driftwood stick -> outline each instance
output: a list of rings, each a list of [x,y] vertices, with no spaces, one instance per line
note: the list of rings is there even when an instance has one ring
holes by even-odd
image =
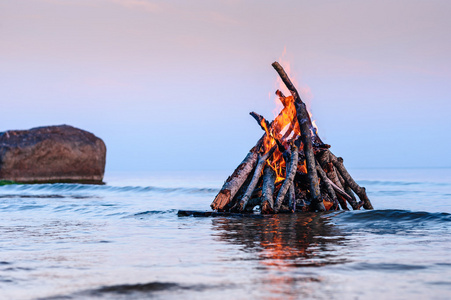
[[[366,191],[364,187],[360,187],[354,180],[350,175],[344,166],[342,157],[337,158],[336,156],[331,153],[330,152],[331,159],[334,165],[337,169],[345,181],[353,191],[357,194],[359,198],[363,203],[363,207],[366,209],[373,209],[373,207],[366,193]]]
[[[277,72],[288,89],[294,98],[297,115],[297,117],[301,132],[301,136],[304,147],[304,152],[306,157],[308,176],[312,201],[318,211],[326,211],[322,201],[321,196],[316,168],[316,160],[313,151],[311,129],[311,121],[305,105],[302,101],[295,87],[282,67],[278,62],[274,62],[272,65]]]
[[[337,196],[331,184],[330,183],[332,182],[327,176],[323,169],[320,167],[319,162],[316,166],[316,169],[323,183],[327,190],[329,195],[332,199],[335,207],[338,207],[338,201]]]
[[[343,197],[346,200],[352,200],[351,196],[350,196],[342,189],[335,184],[332,180],[327,177],[326,178],[326,179],[329,183],[336,193],[337,197],[339,195]],[[346,208],[347,210],[347,207]]]
[[[286,170],[286,177],[279,191],[275,202],[274,207],[275,213],[276,211],[277,213],[281,206],[287,192],[291,184],[292,185],[293,184],[293,180],[295,176],[297,168],[299,156],[298,153],[298,149],[296,145],[292,143],[291,150],[291,155],[289,160],[289,164],[285,164],[287,165]]]
[[[241,211],[245,210],[246,205],[250,198],[260,178],[262,171],[267,159],[272,155],[276,148],[276,146],[273,146],[267,153],[259,155],[258,162],[255,168],[254,175],[246,191],[246,192],[239,203],[238,202],[236,206],[234,209]]]
[[[338,180],[339,178],[340,183],[347,195],[349,195],[351,199],[346,199],[354,210],[359,210],[363,203],[360,204],[358,203],[353,191],[352,190],[343,178],[339,171],[334,167]],[[332,161],[331,164],[333,165]]]
[[[222,210],[233,198],[245,181],[256,165],[258,156],[257,152],[263,142],[263,138],[261,138],[255,147],[251,149],[248,154],[242,162],[235,170],[231,176],[229,176],[220,191],[212,202],[211,207],[214,210]]]
[[[274,211],[274,194],[276,174],[275,172],[270,166],[266,165],[263,175],[262,192],[262,196],[263,198],[261,207],[261,211],[263,214],[267,214],[275,212]]]
[[[341,207],[344,210],[350,210],[347,206],[346,201],[348,201],[352,206],[353,204],[357,205],[357,203],[352,199],[350,195],[346,194],[346,193],[338,173],[337,173],[336,169],[333,164],[330,160],[330,151],[326,150],[321,153],[317,156],[321,166],[326,173],[328,178],[331,180],[333,188],[337,192],[337,196]],[[343,182],[344,184],[344,179]]]
[[[255,168],[249,173],[249,174],[246,179],[243,183],[239,189],[236,193],[234,197],[232,197],[230,201],[222,210],[225,211],[229,211],[232,207],[236,205],[237,202],[239,202],[246,191],[249,184],[253,176],[253,175]]]
[[[363,204],[363,202],[357,202],[357,199],[353,191],[348,184],[345,183],[344,189],[346,193],[347,194],[349,195],[351,199],[347,199],[348,202],[354,210],[360,210],[360,209]],[[341,178],[341,175],[340,176]]]
[[[262,116],[254,112],[252,112],[248,113],[257,121],[260,126],[265,132],[269,133],[270,123]]]
[[[293,181],[289,188],[288,193],[289,197],[288,198],[288,205],[289,209],[293,212],[295,212],[296,206],[296,201],[295,188],[294,183]]]
[[[279,95],[279,98],[286,98],[282,91],[278,90],[277,89],[275,93],[278,97]]]
[[[271,134],[269,131],[269,129],[272,123],[270,124],[268,123],[264,117],[254,112],[251,112],[250,114],[259,124],[262,129],[268,134],[268,133]],[[274,136],[271,135],[271,137],[275,140],[278,150],[283,153],[285,150],[285,148],[279,139]]]

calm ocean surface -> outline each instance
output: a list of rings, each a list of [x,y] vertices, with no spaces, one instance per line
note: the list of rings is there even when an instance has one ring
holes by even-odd
[[[107,173],[104,186],[68,184],[20,185],[0,186],[0,299],[183,299],[414,299],[451,299],[451,169],[370,169],[366,170],[350,170],[354,178],[366,188],[375,210],[240,218],[234,217],[177,217],[177,209],[209,210],[209,205],[229,174],[222,172],[146,174]]]

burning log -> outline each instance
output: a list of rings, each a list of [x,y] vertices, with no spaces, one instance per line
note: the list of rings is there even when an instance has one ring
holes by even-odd
[[[286,194],[288,190],[293,183],[293,180],[295,176],[298,164],[298,148],[293,144],[291,148],[291,155],[287,165],[286,178],[281,187],[279,190],[275,203],[275,205],[274,209],[276,213],[279,211]]]
[[[312,201],[317,207],[318,211],[326,211],[323,202],[322,204],[316,168],[316,160],[313,151],[311,131],[311,121],[306,108],[305,103],[303,103],[296,89],[282,67],[278,62],[274,62],[272,65],[277,72],[288,89],[294,98],[296,107],[297,117],[301,132],[301,138],[304,146],[303,149],[306,157],[308,176],[310,184],[310,189]]]
[[[347,201],[353,209],[358,209],[362,206],[366,209],[374,209],[367,196],[365,188],[358,185],[350,175],[344,166],[342,158],[338,158],[329,150],[330,146],[323,143],[313,125],[305,104],[301,99],[296,89],[280,64],[276,62],[272,65],[292,95],[287,97],[278,89],[276,93],[284,107],[277,117],[270,123],[264,117],[254,112],[250,113],[265,133],[227,180],[212,203],[211,208],[219,212],[237,212],[246,213],[253,212],[255,206],[259,206],[262,214],[302,211],[319,211],[343,209],[348,210]],[[360,203],[356,200],[354,193],[359,197]]]
[[[257,122],[265,132],[268,132],[270,127],[270,125],[263,116],[260,115],[254,112],[250,112],[250,114]]]

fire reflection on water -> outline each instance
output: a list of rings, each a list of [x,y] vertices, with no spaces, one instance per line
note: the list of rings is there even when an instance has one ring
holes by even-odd
[[[272,289],[278,289],[282,285],[299,285],[299,281],[310,282],[306,286],[310,287],[312,282],[321,282],[321,278],[313,276],[293,276],[298,270],[305,270],[304,274],[311,274],[312,268],[328,265],[341,264],[350,262],[349,257],[342,257],[340,251],[347,243],[347,239],[340,229],[332,223],[330,218],[338,213],[321,214],[315,213],[302,213],[297,214],[282,214],[252,218],[248,217],[240,218],[217,218],[213,220],[213,230],[217,232],[216,237],[221,241],[241,246],[241,250],[246,254],[239,259],[258,261],[258,268],[265,271],[264,284],[273,294],[278,292]]]

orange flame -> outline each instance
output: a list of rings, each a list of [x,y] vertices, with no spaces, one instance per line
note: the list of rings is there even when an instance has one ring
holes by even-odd
[[[266,124],[261,124],[266,133],[264,141],[264,149],[265,153],[271,149],[276,143],[275,138],[286,148],[289,147],[289,144],[298,138],[301,133],[297,118],[296,110],[293,96],[285,96],[291,94],[279,77],[277,77],[276,85],[277,95],[275,102],[276,106],[274,113],[275,117],[271,128],[267,128]],[[278,148],[267,161],[268,165],[276,172],[276,183],[285,179],[286,177],[286,167],[282,152]],[[295,86],[297,85],[295,78],[294,79],[291,73],[291,67],[288,61],[284,57],[286,54],[286,48],[285,48],[279,60],[285,71],[292,81]],[[307,170],[305,160],[303,163],[298,165],[298,171],[306,174]],[[315,123],[313,120],[312,125],[313,125],[312,132],[315,136],[317,133],[317,128]],[[308,96],[311,97],[309,88],[307,87]],[[312,114],[309,112],[310,118]]]
[[[264,121],[262,125],[266,132],[266,135],[264,141],[264,146],[265,154],[275,143],[275,137],[285,148],[289,147],[289,144],[300,135],[300,129],[297,120],[293,96],[287,97],[280,97],[280,101],[283,103],[284,107],[274,121],[270,132]],[[286,168],[285,161],[283,158],[283,154],[278,148],[267,161],[268,165],[276,172],[276,182],[278,182],[285,179],[286,175]]]

